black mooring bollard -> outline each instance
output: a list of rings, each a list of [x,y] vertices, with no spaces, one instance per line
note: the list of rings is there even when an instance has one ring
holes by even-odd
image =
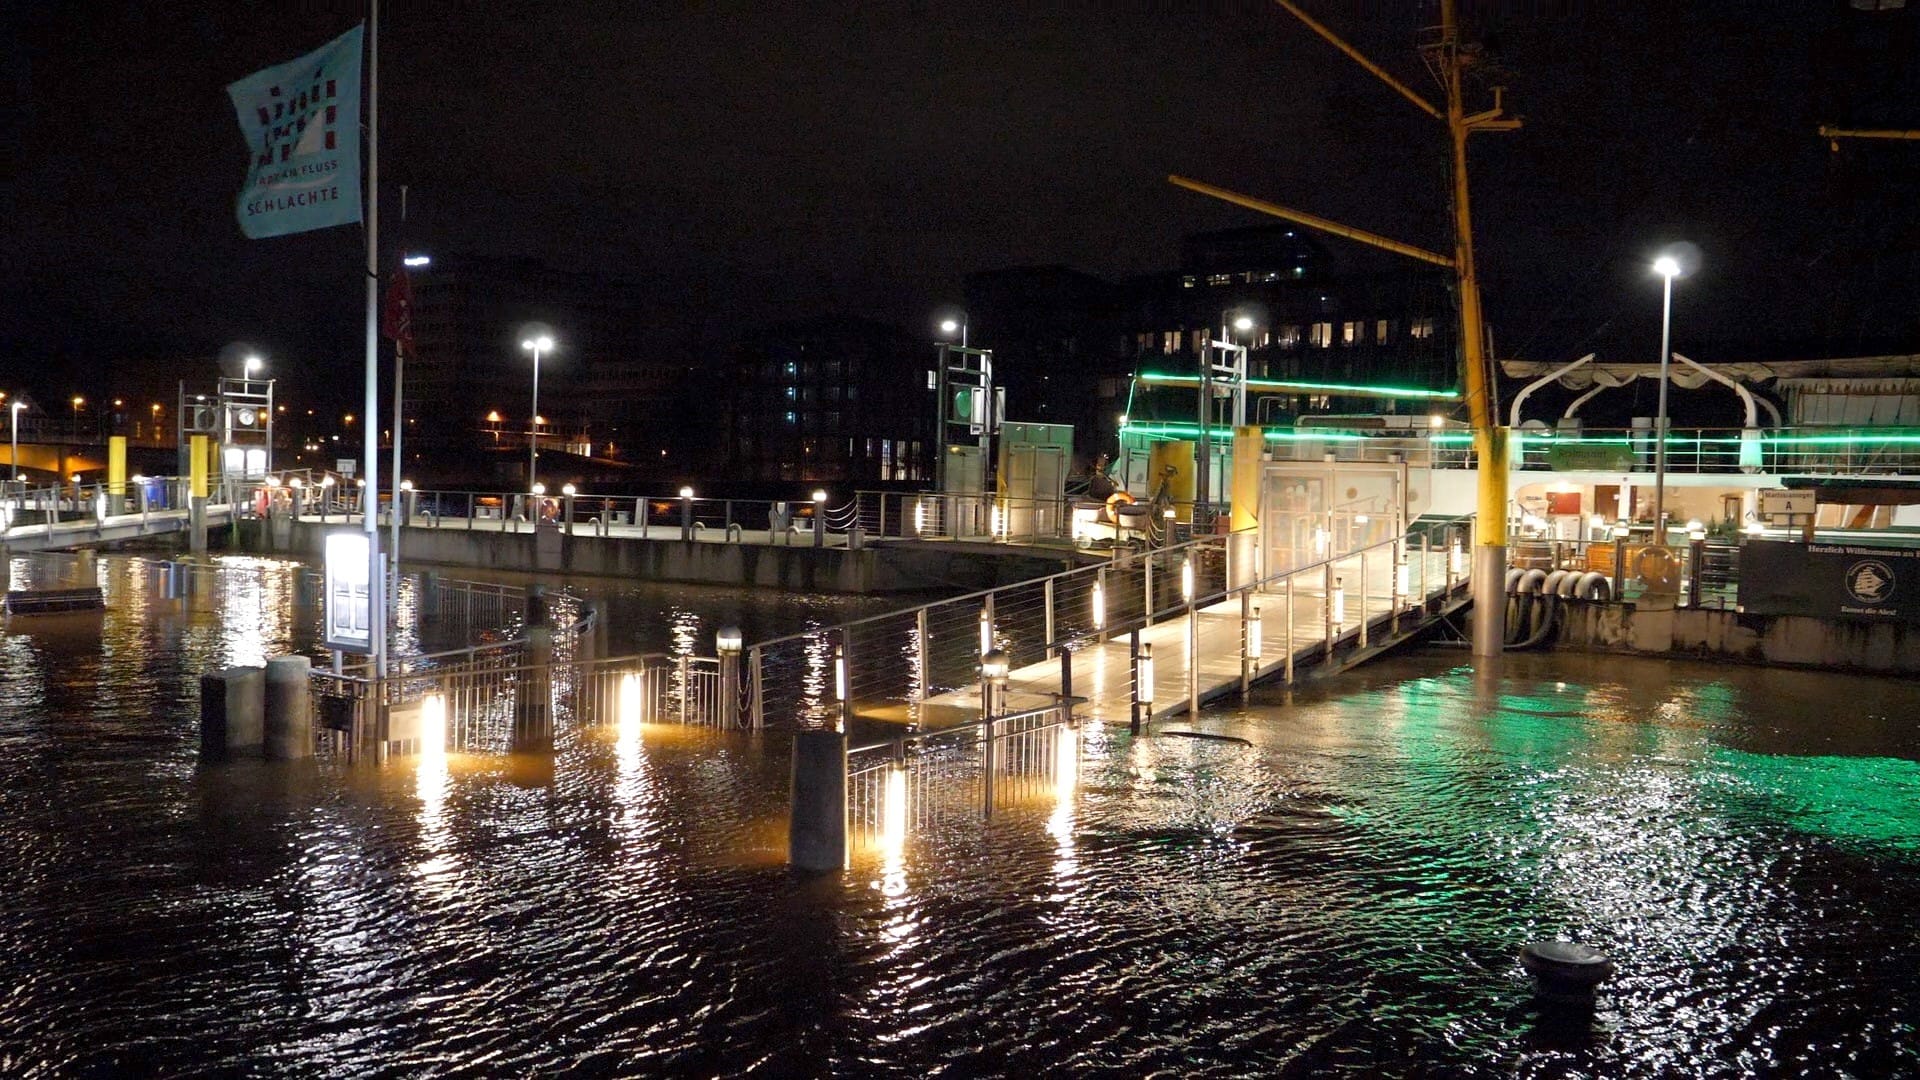
[[[1569,1003],[1591,1003],[1601,983],[1613,974],[1614,968],[1609,958],[1598,950],[1574,942],[1551,940],[1531,943],[1521,949],[1519,957],[1521,964],[1535,979],[1536,994],[1545,1000]]]

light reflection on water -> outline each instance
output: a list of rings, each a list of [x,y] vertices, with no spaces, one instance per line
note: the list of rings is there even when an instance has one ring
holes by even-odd
[[[1111,1072],[1118,1074],[1570,1076],[1915,1075],[1920,992],[1909,971],[1920,893],[1920,687],[1912,683],[1611,658],[1516,656],[1501,679],[1476,678],[1450,653],[1410,654],[1321,686],[1167,725],[1241,738],[1251,745],[1093,727],[1051,743],[1052,769],[987,826],[976,815],[922,820],[889,798],[885,840],[840,881],[797,881],[782,869],[785,741],[641,723],[624,707],[606,728],[556,730],[551,754],[422,756],[384,770],[195,765],[190,676],[232,658],[237,624],[259,625],[251,594],[147,603],[105,567],[115,610],[95,620],[0,632],[0,964],[0,1058],[11,1072],[489,1072],[864,1074]],[[1605,947],[1622,967],[1593,1021],[1569,1024],[1535,1010],[1512,958],[1518,943],[1558,934]],[[642,597],[622,599],[615,640],[677,641],[734,616],[797,629],[823,610],[809,601],[784,614],[737,595]],[[305,630],[268,623],[267,650]]]

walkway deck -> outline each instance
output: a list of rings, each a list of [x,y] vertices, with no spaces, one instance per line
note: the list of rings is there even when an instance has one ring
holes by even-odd
[[[1410,555],[1410,605],[1403,607],[1395,624],[1392,596],[1393,571],[1390,566],[1369,567],[1364,591],[1353,577],[1344,582],[1346,622],[1336,635],[1332,661],[1329,666],[1323,576],[1316,571],[1295,580],[1291,641],[1295,670],[1345,671],[1465,607],[1471,595],[1464,577],[1448,583],[1445,552]],[[1197,636],[1197,698],[1203,703],[1239,691],[1241,676],[1241,605],[1236,599],[1198,610],[1196,636],[1184,614],[1140,630],[1141,644],[1150,645],[1154,663],[1153,721],[1187,712]],[[1131,713],[1130,641],[1125,634],[1075,651],[1072,662],[1073,694],[1081,700],[1075,715],[1108,723],[1127,723]],[[1284,584],[1254,601],[1262,616],[1262,657],[1254,677],[1256,681],[1284,674],[1289,643]],[[1058,660],[1021,667],[1010,674],[1006,709],[1016,711],[1050,703],[1061,685]],[[935,696],[921,707],[923,725],[930,728],[977,718],[980,704],[978,687]],[[890,708],[882,715],[859,714],[867,718],[900,722],[907,710]],[[1359,647],[1363,592],[1368,626],[1367,648]]]
[[[12,554],[120,542],[148,536],[186,531],[189,510],[181,509],[107,516],[103,519],[86,518],[49,524],[29,520],[38,514],[31,506],[19,513],[28,520],[0,531],[0,546]],[[205,508],[208,528],[229,524],[235,508],[230,504],[210,504]]]

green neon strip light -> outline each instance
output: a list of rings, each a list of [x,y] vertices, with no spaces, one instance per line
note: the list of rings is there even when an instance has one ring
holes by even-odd
[[[1457,390],[1434,390],[1417,388],[1260,379],[1248,378],[1245,383],[1249,388],[1304,392],[1337,392],[1379,397],[1401,397],[1423,399],[1457,399],[1460,395]],[[1138,381],[1176,385],[1198,386],[1198,375],[1177,375],[1162,373],[1142,373],[1137,376]]]
[[[1384,438],[1424,438],[1433,444],[1454,445],[1472,444],[1473,435],[1462,432],[1423,433],[1417,430],[1398,432],[1360,432],[1331,428],[1285,428],[1265,430],[1265,441],[1361,441]],[[1760,436],[1759,442],[1769,445],[1861,445],[1920,444],[1920,433],[1896,434],[1807,435]],[[1516,432],[1514,437],[1522,444],[1598,445],[1615,446],[1652,445],[1651,436],[1559,436],[1552,433]],[[1199,424],[1187,422],[1130,422],[1120,430],[1143,435],[1179,438],[1199,435]],[[1737,437],[1704,437],[1668,436],[1667,445],[1741,445],[1747,441]],[[1231,429],[1217,426],[1210,430],[1223,436]]]

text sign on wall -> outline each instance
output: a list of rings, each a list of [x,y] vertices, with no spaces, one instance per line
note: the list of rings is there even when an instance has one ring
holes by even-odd
[[[1920,550],[1849,545],[1813,544],[1749,540],[1741,546],[1739,601],[1746,613],[1786,614],[1920,623]]]
[[[325,579],[324,634],[326,647],[356,654],[372,653],[371,598],[371,552],[369,536],[363,532],[340,531],[327,534],[325,545]]]

